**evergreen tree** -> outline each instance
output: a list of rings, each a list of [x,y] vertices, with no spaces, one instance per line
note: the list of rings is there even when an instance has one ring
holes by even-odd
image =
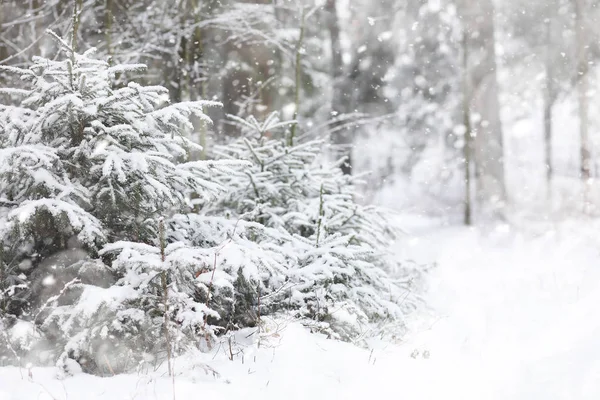
[[[284,128],[291,126],[293,121],[281,122],[274,112],[262,123],[251,117],[246,120],[232,117],[246,132],[245,136],[225,146],[217,147],[215,153],[218,159],[249,161],[253,166],[237,174],[221,177],[220,182],[230,189],[219,201],[206,206],[203,212],[210,214],[232,213],[232,218],[243,218],[276,229],[282,229],[290,235],[294,257],[288,258],[287,277],[290,287],[288,299],[279,306],[292,307],[296,315],[323,323],[322,327],[334,336],[349,339],[366,330],[370,323],[401,318],[407,307],[415,305],[411,299],[403,303],[399,300],[407,294],[407,284],[414,269],[393,260],[387,250],[398,232],[390,228],[389,213],[375,207],[361,205],[355,199],[357,178],[343,174],[341,167],[343,160],[330,165],[323,161],[323,141],[314,141],[288,146]],[[407,278],[403,281],[391,279],[389,271]]]
[[[168,338],[170,330],[193,335],[206,324],[207,315],[218,315],[193,299],[196,291],[190,264],[195,268],[207,255],[200,250],[161,240],[160,221],[174,213],[190,211],[190,194],[202,198],[214,195],[221,189],[208,178],[212,170],[228,169],[215,162],[188,162],[188,154],[196,146],[186,138],[185,131],[192,128],[188,118],[193,115],[209,122],[202,108],[217,104],[203,101],[169,104],[167,90],[159,86],[114,85],[115,75],[141,70],[143,65],[111,65],[93,57],[93,49],[80,55],[55,35],[61,46],[61,56],[57,61],[36,57],[29,69],[7,68],[30,86],[26,89],[3,91],[21,98],[17,106],[2,106],[0,114],[0,182],[2,194],[2,250],[1,302],[5,324],[14,324],[15,317],[35,322],[47,338],[56,343],[62,362],[68,357],[88,360],[89,370],[95,370],[102,348],[110,344],[132,349],[152,351],[173,350],[162,338]],[[98,275],[107,278],[95,282]]]

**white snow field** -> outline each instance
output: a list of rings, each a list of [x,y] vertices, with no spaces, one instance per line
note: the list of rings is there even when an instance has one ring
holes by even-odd
[[[227,344],[208,354],[199,354],[176,360],[174,383],[163,371],[103,378],[81,374],[59,379],[54,368],[0,368],[0,400],[75,399],[212,399],[217,400],[250,399],[477,399],[577,399],[600,399],[600,226],[600,222],[571,220],[557,224],[527,224],[536,228],[521,232],[504,225],[485,230],[441,226],[434,221],[406,216],[402,222],[409,233],[399,251],[399,256],[437,263],[429,274],[425,299],[430,308],[411,315],[410,332],[399,344],[373,342],[371,350],[313,335],[296,323],[273,325],[258,347],[252,329],[237,334],[235,348],[232,362]]]

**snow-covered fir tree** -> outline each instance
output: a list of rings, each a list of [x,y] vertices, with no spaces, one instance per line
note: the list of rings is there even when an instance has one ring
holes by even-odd
[[[110,364],[112,369],[126,369],[146,353],[154,355],[177,350],[172,343],[180,342],[177,335],[213,334],[207,323],[208,316],[219,317],[205,302],[197,302],[195,272],[203,265],[209,265],[210,251],[188,248],[182,243],[166,243],[161,221],[173,214],[190,211],[189,197],[212,197],[221,189],[208,178],[212,171],[226,173],[227,163],[189,161],[188,153],[196,146],[185,137],[193,115],[210,123],[202,108],[216,104],[204,101],[169,104],[167,90],[157,86],[141,86],[135,83],[116,87],[113,76],[143,69],[143,65],[111,65],[95,58],[93,49],[80,55],[54,34],[61,47],[60,56],[55,60],[36,57],[29,68],[6,68],[28,84],[28,89],[2,91],[19,99],[16,106],[2,106],[0,113],[0,189],[2,195],[2,254],[0,274],[0,317],[8,330],[19,320],[34,322],[42,337],[55,345],[48,354],[48,358],[87,360],[86,367],[91,371],[99,370],[101,356],[107,359],[107,348],[122,347],[116,352],[121,356]]]
[[[290,145],[286,129],[296,122],[279,120],[277,113],[273,113],[262,123],[251,117],[246,120],[232,117],[246,134],[240,140],[215,148],[215,154],[218,159],[231,160],[245,160],[252,163],[252,167],[235,174],[220,177],[220,183],[230,189],[219,201],[204,206],[203,211],[208,214],[221,215],[228,212],[233,219],[240,218],[256,222],[270,228],[283,230],[289,234],[293,257],[287,258],[288,298],[279,306],[294,310],[296,315],[317,322],[334,336],[349,339],[367,330],[371,323],[401,318],[407,307],[414,306],[413,300],[401,301],[409,292],[409,283],[415,270],[394,260],[387,251],[398,233],[389,222],[389,213],[376,207],[364,206],[356,201],[356,178],[343,174],[340,166],[344,160],[331,164],[324,162],[323,142],[318,140]],[[399,280],[392,279],[390,273],[405,277]]]

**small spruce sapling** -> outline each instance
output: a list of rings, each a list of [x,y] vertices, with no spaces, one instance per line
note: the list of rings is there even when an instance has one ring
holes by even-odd
[[[231,213],[233,218],[241,218],[287,232],[288,250],[286,277],[289,287],[289,298],[271,311],[276,311],[291,307],[298,316],[318,321],[333,336],[348,340],[361,334],[372,324],[401,319],[416,303],[407,286],[417,269],[400,263],[388,251],[399,233],[390,222],[391,216],[388,211],[371,206],[365,206],[356,201],[358,178],[344,175],[341,169],[344,159],[330,165],[324,162],[323,142],[318,140],[288,145],[284,139],[285,134],[276,135],[277,131],[294,125],[293,121],[281,122],[275,112],[262,123],[251,117],[246,120],[232,117],[246,133],[242,138],[213,150],[217,159],[244,160],[252,163],[252,167],[239,173],[223,177],[219,181],[231,190],[203,211],[209,214]]]

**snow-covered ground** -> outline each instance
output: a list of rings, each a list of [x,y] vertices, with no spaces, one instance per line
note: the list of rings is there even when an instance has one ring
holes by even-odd
[[[600,226],[597,222],[573,220],[558,224],[529,224],[529,231],[514,232],[507,226],[499,226],[486,232],[461,228],[448,228],[413,239],[413,251],[437,261],[438,267],[431,277],[428,301],[437,314],[434,326],[423,334],[413,333],[415,346],[431,351],[432,371],[427,373],[433,381],[452,382],[445,388],[440,385],[437,395],[419,397],[418,392],[414,398],[501,399],[600,399],[600,316],[596,306],[600,300],[600,238],[597,233]]]
[[[175,362],[175,370],[178,375],[174,382],[158,373],[99,378],[82,374],[56,380],[56,370],[49,368],[0,368],[0,400],[67,399],[242,399],[481,399],[600,399],[600,254],[600,222],[572,220],[556,224],[527,224],[529,231],[516,231],[504,225],[482,230],[442,226],[435,221],[414,216],[401,219],[409,234],[399,250],[399,256],[437,263],[429,275],[428,290],[425,299],[430,308],[413,315],[410,322],[411,332],[398,344],[374,343],[369,350],[311,334],[297,324],[271,325],[258,347],[252,330],[239,333],[232,344],[233,362],[227,342],[209,354],[198,354]]]

